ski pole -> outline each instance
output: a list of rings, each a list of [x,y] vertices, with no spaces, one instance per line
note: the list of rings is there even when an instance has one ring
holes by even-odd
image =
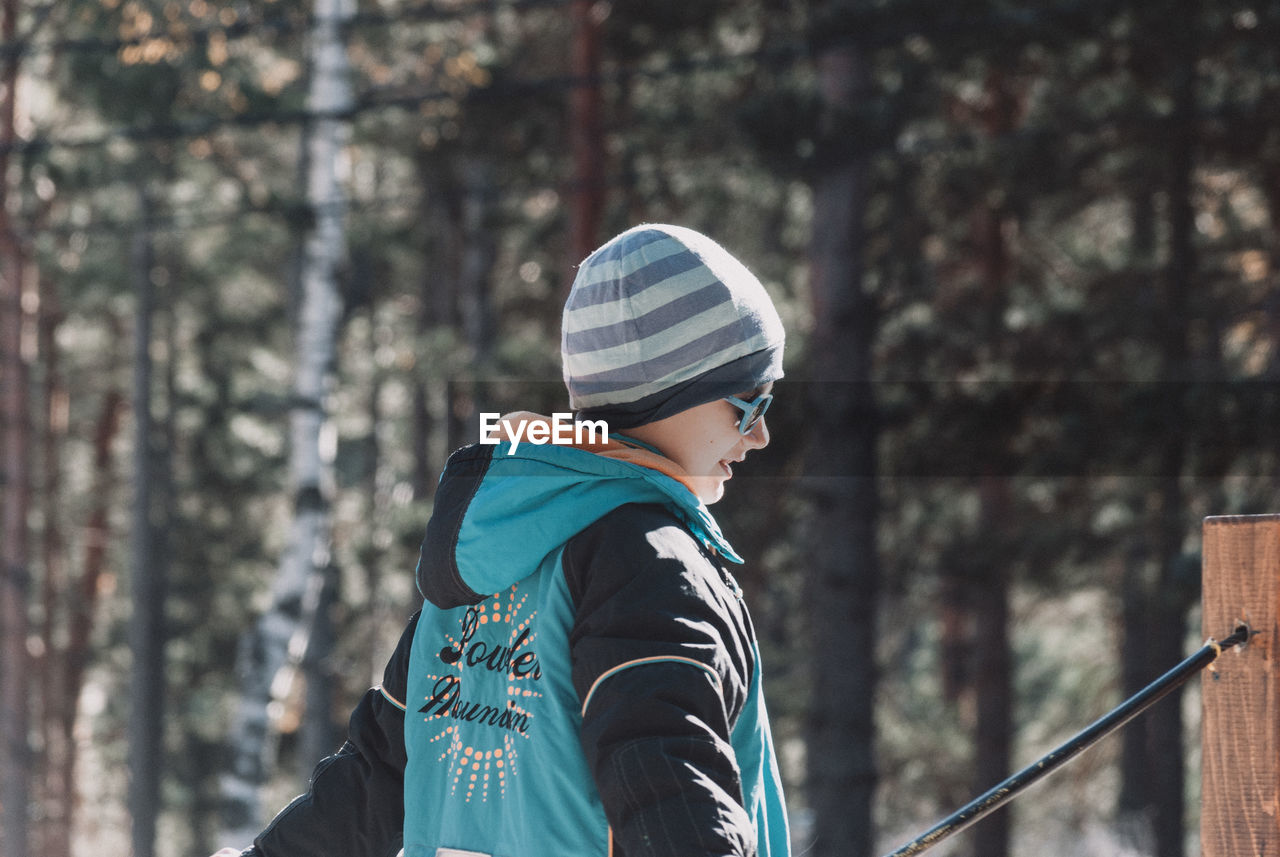
[[[1253,633],[1247,625],[1241,624],[1228,636],[1219,643],[1210,638],[1199,650],[1060,746],[1008,778],[939,822],[923,834],[890,853],[885,857],[910,857],[921,853],[971,825],[1008,802],[1022,791],[1107,735],[1124,725],[1210,664],[1224,651],[1246,643]]]

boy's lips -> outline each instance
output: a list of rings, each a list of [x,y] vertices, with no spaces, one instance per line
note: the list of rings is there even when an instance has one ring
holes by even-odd
[[[731,459],[723,459],[718,462],[720,466],[725,472],[727,478],[731,478],[733,474],[732,465],[737,463],[743,460],[742,457]]]

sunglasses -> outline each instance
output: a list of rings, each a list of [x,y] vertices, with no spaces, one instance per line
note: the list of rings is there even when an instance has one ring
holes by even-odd
[[[763,418],[773,399],[772,394],[765,393],[748,402],[733,396],[724,397],[724,400],[738,408],[743,414],[738,426],[740,434],[744,435],[750,433],[759,421]]]

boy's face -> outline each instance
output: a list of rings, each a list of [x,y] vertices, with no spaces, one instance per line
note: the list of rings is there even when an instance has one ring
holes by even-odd
[[[624,433],[654,446],[690,474],[695,494],[707,505],[717,502],[723,495],[725,483],[733,476],[733,467],[745,457],[748,451],[765,447],[771,441],[765,419],[761,418],[747,435],[739,432],[742,411],[721,398],[643,426],[628,430]],[[749,401],[773,388],[770,382],[761,388],[741,394],[737,397]]]

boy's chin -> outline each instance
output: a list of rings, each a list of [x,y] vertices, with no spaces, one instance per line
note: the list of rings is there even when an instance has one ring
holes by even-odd
[[[701,500],[703,504],[709,506],[719,501],[723,497],[726,479],[722,477],[712,476],[695,477],[691,480],[694,486],[696,496]]]

